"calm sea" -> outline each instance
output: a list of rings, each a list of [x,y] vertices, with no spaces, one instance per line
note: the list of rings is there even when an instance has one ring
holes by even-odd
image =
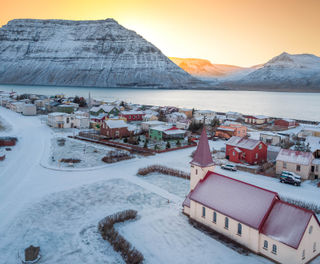
[[[122,100],[133,103],[143,104],[164,106],[168,105],[173,106],[200,109],[206,109],[221,112],[235,111],[245,114],[258,114],[276,117],[290,118],[317,121],[320,121],[320,93],[297,93],[275,92],[247,91],[228,91],[189,90],[162,90],[154,89],[94,88],[72,87],[34,86],[0,85],[0,90],[7,91],[13,90],[19,93],[31,93],[47,95],[54,95],[59,93],[63,93],[67,96],[79,96],[88,97],[89,90],[93,98],[102,99],[113,99]]]

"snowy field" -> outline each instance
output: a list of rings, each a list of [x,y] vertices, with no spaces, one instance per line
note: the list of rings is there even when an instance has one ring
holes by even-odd
[[[76,168],[68,170],[61,168],[47,168],[41,165],[42,161],[50,159],[52,140],[57,137],[57,133],[48,127],[37,117],[26,117],[0,107],[0,114],[13,128],[7,135],[18,136],[18,143],[5,161],[1,164],[0,177],[0,263],[18,263],[18,253],[22,254],[23,249],[31,244],[40,245],[42,256],[41,263],[123,263],[121,257],[115,253],[107,242],[102,240],[97,231],[97,224],[104,217],[125,209],[134,209],[138,211],[138,219],[115,226],[124,237],[143,253],[147,263],[271,263],[264,258],[255,255],[243,256],[191,226],[186,216],[181,213],[181,207],[189,182],[183,179],[156,174],[143,177],[135,175],[139,169],[156,163],[188,172],[191,152],[196,148],[190,148],[146,157],[142,157],[94,168]],[[320,203],[320,190],[313,184],[305,181],[300,188],[280,183],[277,179],[241,172],[228,172],[216,167],[217,172],[276,191],[283,195],[298,199]],[[224,141],[211,141],[210,147],[219,149],[225,145]],[[319,257],[311,263],[320,263]]]
[[[91,143],[59,136],[60,137],[54,137],[51,141],[51,154],[48,160],[49,165],[59,167],[70,167],[69,163],[58,162],[62,159],[79,159],[81,163],[74,163],[72,167],[79,168],[83,168],[101,166],[107,164],[103,162],[102,159],[108,152],[113,151],[117,151],[119,150],[109,147]],[[65,142],[62,144],[58,144],[62,140]]]

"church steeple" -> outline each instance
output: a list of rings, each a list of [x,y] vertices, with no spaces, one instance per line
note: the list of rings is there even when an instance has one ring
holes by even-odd
[[[215,163],[213,161],[206,132],[205,128],[204,128],[201,134],[196,151],[195,152],[193,159],[190,163],[191,165],[190,186],[190,190],[192,191],[201,179],[203,179],[206,174],[209,170],[213,171]]]
[[[193,159],[191,162],[192,165],[194,165],[202,167],[206,167],[214,165],[214,164],[211,153],[205,128],[203,128],[198,144],[197,148],[194,155]]]

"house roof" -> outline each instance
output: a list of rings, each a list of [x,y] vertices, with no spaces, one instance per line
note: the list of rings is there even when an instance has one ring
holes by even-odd
[[[309,145],[311,152],[313,152],[317,150],[320,150],[320,137],[311,136],[307,136],[305,142],[305,144],[309,144]]]
[[[179,134],[183,134],[187,131],[179,129],[178,129],[169,129],[165,131],[164,132],[163,130],[164,134],[169,135]]]
[[[304,165],[308,165],[312,162],[313,158],[313,156],[311,152],[306,152],[298,151],[287,149],[281,149],[276,159],[278,161],[283,161],[285,162],[299,164]]]
[[[129,111],[121,111],[121,115],[143,115],[146,114],[142,111],[139,111],[131,110]]]
[[[122,120],[106,120],[105,122],[108,127],[112,129],[113,128],[121,128],[128,127],[128,124],[126,123]]]
[[[278,197],[277,193],[222,175],[209,171],[203,180],[198,183],[190,196],[190,199],[236,220],[255,229],[259,230],[271,207],[274,200]]]
[[[227,141],[226,145],[232,146],[245,149],[249,149],[251,150],[255,148],[261,141],[252,139],[248,139],[240,137],[234,136]]]
[[[279,200],[277,200],[274,204],[269,215],[266,220],[262,228],[261,232],[266,235],[272,238],[296,249],[297,249],[308,225],[311,218],[314,214],[313,212]]]
[[[202,167],[206,167],[214,165],[214,164],[210,150],[207,136],[205,128],[202,131],[198,144],[197,148],[194,155],[193,159],[191,162],[191,164]]]

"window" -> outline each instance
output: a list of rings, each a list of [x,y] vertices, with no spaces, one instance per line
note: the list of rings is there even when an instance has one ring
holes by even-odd
[[[242,232],[242,227],[241,223],[238,223],[238,233],[237,234],[241,236]]]
[[[283,162],[283,168],[287,169],[285,168],[287,168],[287,163],[285,162]]]
[[[268,248],[268,241],[266,240],[264,240],[264,243],[263,248],[267,250]]]
[[[216,223],[217,221],[217,213],[215,212],[213,212],[213,222]]]
[[[317,251],[316,250],[316,242],[314,242],[313,247],[313,252]]]
[[[228,229],[229,225],[229,221],[228,217],[225,217],[225,229]]]
[[[205,208],[206,207],[202,207],[202,217],[205,217],[205,212],[206,214]]]
[[[305,250],[303,250],[302,253],[302,260],[306,259],[305,258]]]
[[[272,253],[277,254],[277,246],[274,244],[273,243],[272,249]]]
[[[256,159],[258,159],[258,153],[256,153]]]
[[[259,149],[262,149],[262,144],[260,144],[259,147]]]
[[[301,168],[300,165],[297,165],[296,167],[296,171],[300,171]]]
[[[313,226],[311,225],[309,228],[309,234],[311,234],[313,230]]]
[[[233,151],[233,156],[235,156],[235,151]]]
[[[198,169],[196,169],[196,176],[198,173]]]

